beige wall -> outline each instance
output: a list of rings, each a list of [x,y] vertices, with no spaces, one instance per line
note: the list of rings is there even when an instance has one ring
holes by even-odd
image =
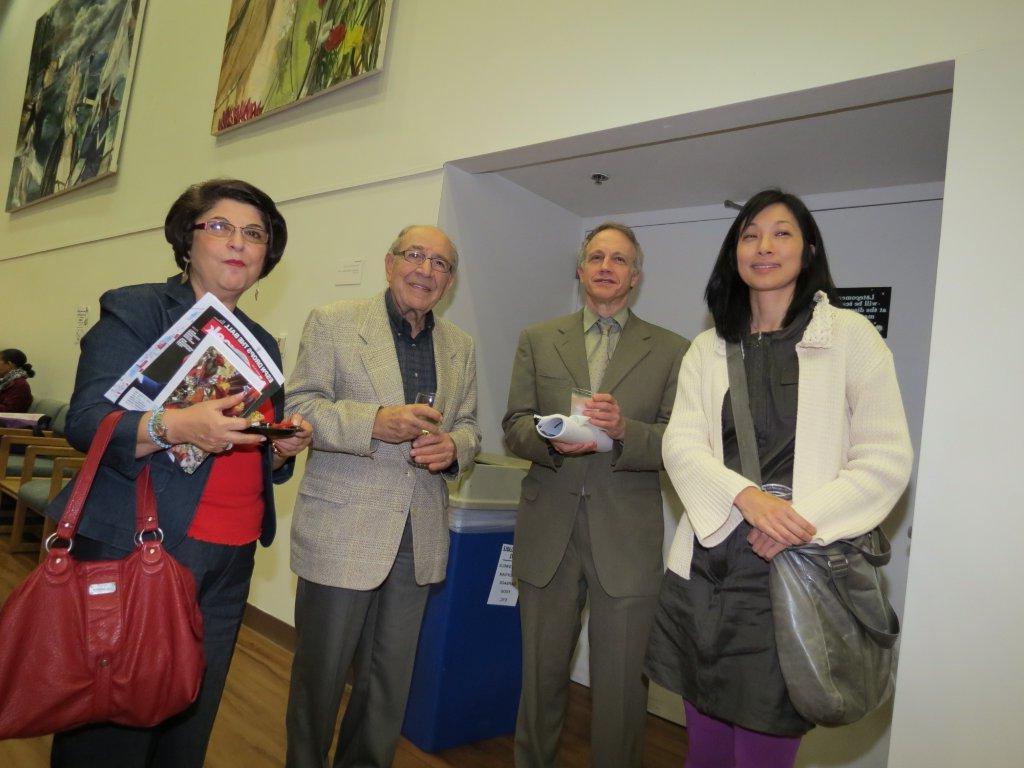
[[[981,0],[966,7],[960,0],[917,0],[910,2],[765,2],[736,5],[714,2],[563,0],[528,0],[505,4],[472,0],[399,0],[395,6],[385,73],[245,129],[215,139],[209,132],[229,0],[150,0],[118,177],[37,209],[0,218],[0,256],[11,256],[157,224],[174,193],[193,180],[223,173],[243,175],[267,186],[279,201],[435,169],[444,161],[940,61],[1009,37],[1024,24],[1024,6],[1011,0]],[[0,115],[0,168],[7,169],[14,145],[34,20],[52,0],[19,0],[8,7],[0,34]]]
[[[93,307],[102,288],[165,276],[172,261],[157,229],[171,200],[189,182],[219,174],[246,176],[280,200],[295,236],[280,270],[267,281],[258,304],[245,304],[273,333],[288,333],[287,359],[292,360],[304,317],[311,305],[379,288],[380,262],[368,264],[362,286],[335,289],[330,278],[343,254],[377,258],[401,223],[436,218],[444,161],[946,60],[958,61],[935,320],[901,676],[893,732],[893,766],[956,765],[972,750],[972,765],[1010,765],[1024,746],[1017,720],[1024,629],[1016,587],[1024,575],[1013,546],[1024,532],[1011,481],[1022,454],[1014,437],[1024,432],[1016,391],[1020,383],[1019,239],[1011,223],[1022,209],[1021,94],[1023,3],[986,1],[690,3],[670,1],[524,0],[514,3],[399,0],[384,74],[216,140],[209,130],[228,0],[150,0],[118,176],[78,192],[0,219],[0,275],[7,312],[0,345],[25,347],[41,371],[34,383],[41,395],[66,396],[72,382],[74,308]],[[9,173],[34,21],[50,0],[5,3],[0,40],[0,175]],[[252,600],[264,610],[289,619],[293,583],[287,572],[288,513],[295,485],[281,490],[282,535],[273,549],[261,552]],[[488,300],[483,289],[460,298],[480,306]],[[980,385],[989,395],[963,402]]]

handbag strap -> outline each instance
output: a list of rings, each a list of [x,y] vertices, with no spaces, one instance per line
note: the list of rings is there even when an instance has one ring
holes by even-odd
[[[741,344],[733,342],[727,342],[727,359],[730,399],[743,476],[755,483],[759,489],[762,484],[759,455],[750,408],[747,381]]]
[[[849,569],[849,562],[845,552],[828,553],[828,570],[830,580],[843,603],[868,635],[882,648],[892,648],[899,636],[900,628],[899,619],[893,607],[883,594],[879,593],[884,612],[884,627],[875,626],[859,607],[858,603],[850,594],[847,577]],[[884,546],[884,551],[877,554],[848,540],[842,542],[851,546],[866,558],[868,563],[877,568],[881,564],[887,563],[891,554],[891,544],[879,526],[862,538],[878,536],[880,540],[880,550]],[[872,558],[885,558],[879,563]]]
[[[103,418],[91,443],[84,463],[76,478],[72,493],[57,526],[55,536],[70,542],[77,531],[81,518],[85,502],[89,494],[103,455],[111,440],[116,426],[124,414],[124,410],[113,410]],[[136,523],[137,541],[145,534],[159,531],[159,523],[155,498],[153,493],[148,462],[136,478]]]
[[[884,608],[883,626],[876,626],[868,616],[859,608],[858,603],[850,593],[847,577],[850,569],[849,554],[860,554],[870,566],[878,568],[888,563],[891,557],[891,543],[880,526],[865,534],[854,539],[842,539],[825,546],[807,545],[790,547],[789,551],[797,552],[806,557],[820,561],[828,574],[829,580],[842,602],[868,635],[881,647],[891,648],[898,638],[900,629],[899,619],[889,601],[883,597],[882,601]]]
[[[846,549],[851,549],[862,555],[869,564],[877,568],[888,564],[891,558],[891,545],[890,541],[880,526],[876,527],[867,533],[852,539],[838,539],[831,545],[822,546],[814,545],[793,546],[788,549],[801,552],[810,556],[825,557],[829,554],[826,550],[830,546],[843,545]],[[872,546],[871,541],[876,541],[878,545]],[[866,540],[867,544],[861,543]]]
[[[729,392],[743,475],[761,487],[760,461],[749,403],[749,395],[741,345],[730,341],[727,345],[727,363],[730,388]],[[816,545],[805,545],[789,548],[810,556],[826,558],[830,581],[846,607],[872,639],[881,647],[891,648],[899,636],[899,620],[889,601],[883,598],[886,627],[875,627],[859,608],[850,593],[847,581],[849,563],[846,552],[839,551],[829,552],[829,548]],[[857,540],[841,540],[837,542],[860,553],[870,565],[877,568],[888,563],[891,556],[891,544],[879,526]],[[877,536],[877,551],[870,543]]]

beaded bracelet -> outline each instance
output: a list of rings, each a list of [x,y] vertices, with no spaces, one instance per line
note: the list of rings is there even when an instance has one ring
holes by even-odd
[[[167,434],[167,429],[163,422],[163,416],[165,409],[161,406],[152,411],[151,415],[147,423],[147,432],[150,440],[161,449],[168,449],[173,446],[165,438]]]

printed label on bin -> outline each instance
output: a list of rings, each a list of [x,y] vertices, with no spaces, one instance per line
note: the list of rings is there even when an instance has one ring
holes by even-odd
[[[486,605],[492,605],[513,607],[517,604],[518,596],[518,591],[514,584],[512,573],[512,564],[513,544],[507,543],[502,545],[502,549],[498,561],[489,596]]]

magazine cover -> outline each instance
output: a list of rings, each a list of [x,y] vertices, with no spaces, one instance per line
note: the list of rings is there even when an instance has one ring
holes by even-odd
[[[180,407],[245,392],[246,396],[235,415],[248,416],[284,385],[284,376],[265,349],[232,312],[212,294],[208,293],[198,301],[131,366],[106,393],[106,398],[128,410],[147,411],[159,406]],[[191,445],[176,445],[168,453],[187,472],[192,473],[209,454]]]
[[[263,347],[238,320],[213,294],[207,293],[194,305],[130,367],[106,393],[108,399],[126,409],[142,411],[151,410],[161,403],[160,394],[177,374],[184,363],[209,333],[213,332],[238,352],[246,367],[254,371],[268,382],[265,395],[269,397],[283,384],[284,376]]]
[[[225,414],[243,417],[256,408],[266,397],[265,390],[267,381],[254,372],[230,346],[214,333],[210,333],[197,345],[176,374],[156,397],[156,402],[168,408],[183,407],[213,399],[219,399],[238,394],[244,394],[244,400]],[[172,457],[188,474],[193,472],[209,454],[192,444],[178,444],[167,450]]]

